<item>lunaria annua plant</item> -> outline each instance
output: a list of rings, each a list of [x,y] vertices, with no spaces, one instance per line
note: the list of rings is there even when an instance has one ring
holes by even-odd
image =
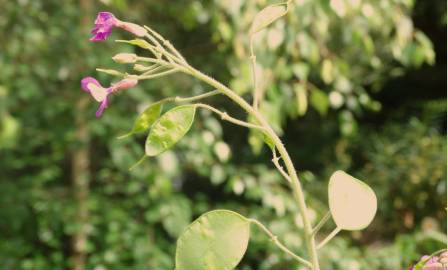
[[[176,144],[187,133],[194,121],[196,110],[201,109],[208,110],[220,116],[222,120],[259,132],[272,152],[272,160],[278,171],[289,184],[303,221],[303,235],[307,251],[307,258],[300,257],[286,246],[265,226],[259,221],[228,210],[216,210],[204,214],[192,223],[178,239],[175,262],[177,270],[234,269],[245,254],[249,242],[251,225],[255,226],[269,237],[276,246],[295,260],[311,269],[320,270],[318,250],[323,248],[328,242],[342,230],[361,230],[368,226],[374,218],[377,208],[376,195],[368,185],[342,171],[335,172],[329,180],[328,191],[329,211],[317,225],[311,224],[301,183],[288,152],[277,135],[258,108],[263,99],[257,86],[256,58],[253,46],[254,36],[288,13],[292,5],[292,0],[285,3],[268,6],[256,15],[248,35],[250,46],[253,81],[253,103],[250,104],[233,90],[190,65],[187,61],[171,43],[148,26],[142,26],[118,20],[112,13],[100,12],[96,20],[91,41],[100,41],[108,39],[114,27],[123,29],[135,35],[136,39],[118,41],[139,47],[148,51],[149,57],[126,53],[122,53],[112,57],[117,63],[133,64],[137,75],[131,75],[108,69],[96,69],[101,72],[120,77],[120,81],[108,87],[104,87],[92,77],[82,79],[82,89],[89,93],[100,105],[96,114],[98,118],[109,105],[111,95],[118,91],[131,88],[140,82],[180,72],[196,78],[216,90],[192,97],[168,97],[147,107],[136,120],[131,131],[122,138],[150,130],[145,143],[145,158],[159,155]],[[231,100],[247,113],[249,121],[234,118],[223,111],[201,101],[218,95],[223,96]],[[316,243],[316,236],[320,228],[332,217],[337,227],[320,242]],[[167,103],[181,104],[163,114],[163,106]]]

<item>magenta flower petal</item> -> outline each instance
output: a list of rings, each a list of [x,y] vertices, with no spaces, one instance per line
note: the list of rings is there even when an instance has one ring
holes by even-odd
[[[98,41],[102,41],[108,38],[111,34],[113,28],[118,22],[118,21],[112,13],[108,12],[99,12],[95,21],[95,26],[94,28],[91,32],[94,36],[89,40],[94,42]]]
[[[104,111],[108,106],[108,98],[107,98],[102,102],[101,103],[97,111],[96,112],[96,116],[97,118],[101,117],[101,116]]]
[[[94,78],[92,77],[86,77],[81,80],[81,86],[84,91],[90,93],[90,88],[89,90],[88,85],[92,83],[93,84],[97,85],[98,87],[102,87],[98,81]]]
[[[107,95],[103,101],[101,103],[96,113],[96,117],[98,118],[101,117],[101,116],[104,111],[108,106],[108,99],[109,95],[113,93],[113,92],[112,88],[108,88],[107,91]]]

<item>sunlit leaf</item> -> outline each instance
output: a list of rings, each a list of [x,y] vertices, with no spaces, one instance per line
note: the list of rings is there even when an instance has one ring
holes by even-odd
[[[285,5],[281,4],[279,5],[272,5],[265,8],[258,13],[255,18],[251,27],[250,34],[254,34],[264,29],[278,19],[283,16],[287,13],[287,8]]]
[[[333,80],[333,64],[329,59],[325,59],[322,64],[321,71],[321,76],[323,80],[326,84],[330,84]]]
[[[297,104],[298,115],[301,116],[305,115],[307,111],[308,105],[307,90],[303,84],[295,84],[294,88],[296,96]]]
[[[328,196],[329,194],[329,205],[331,214],[338,228],[345,230],[360,230],[365,228],[372,222],[377,210],[377,199],[373,190],[366,184],[342,171],[337,171],[330,177]]]
[[[131,131],[125,135],[119,137],[119,139],[121,139],[132,135],[138,133],[145,131],[151,127],[158,118],[160,115],[162,109],[162,105],[161,101],[156,103],[152,104],[145,109],[139,116],[136,120],[133,127]]]
[[[155,156],[162,153],[174,145],[188,132],[194,120],[196,108],[194,105],[182,105],[174,108],[162,115],[153,126],[147,138],[145,146],[145,151],[147,156]]]
[[[329,108],[329,101],[328,97],[325,92],[322,91],[318,89],[312,89],[310,98],[310,102],[315,109],[322,115],[325,116]]]
[[[211,270],[209,269],[219,270],[234,269],[240,261],[246,252],[250,234],[250,222],[244,217],[234,212],[226,210],[216,210],[204,214],[195,221],[186,229],[178,240],[176,254],[176,270]]]

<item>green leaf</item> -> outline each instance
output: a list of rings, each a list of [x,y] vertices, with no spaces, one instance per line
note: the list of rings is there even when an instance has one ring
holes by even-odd
[[[158,118],[160,115],[162,108],[162,103],[160,102],[156,102],[156,103],[149,105],[139,116],[136,120],[132,129],[129,133],[126,134],[119,137],[118,138],[118,139],[122,139],[131,135],[145,131],[151,127]]]
[[[321,114],[319,115],[326,115],[327,112],[329,108],[329,100],[325,92],[322,91],[318,89],[313,89],[311,92],[310,102],[315,109]]]
[[[338,228],[345,230],[360,230],[365,228],[372,222],[377,210],[377,199],[373,190],[366,184],[342,171],[337,171],[330,177],[328,196],[329,194],[329,206],[331,214]]]
[[[333,75],[333,64],[329,59],[325,59],[322,64],[321,71],[321,76],[323,80],[326,84],[331,84],[334,78]]]
[[[147,156],[155,156],[160,154],[167,150],[177,143],[189,130],[194,120],[196,106],[192,105],[182,105],[174,108],[162,115],[152,127],[145,144],[145,151]]]
[[[272,5],[267,7],[262,10],[256,15],[254,19],[251,27],[250,34],[252,35],[264,29],[278,19],[283,16],[287,13],[287,7],[283,4],[279,4],[277,5]]]
[[[203,215],[196,220],[186,229],[178,240],[176,254],[176,270],[225,270],[234,269],[240,261],[246,252],[250,235],[250,222],[244,217],[237,213],[226,210],[214,210]]]
[[[301,116],[305,115],[305,114],[307,111],[308,105],[307,90],[303,84],[295,84],[294,88],[296,96],[297,104],[298,115]]]

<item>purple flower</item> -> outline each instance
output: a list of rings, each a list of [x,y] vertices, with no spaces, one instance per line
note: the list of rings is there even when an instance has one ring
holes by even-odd
[[[102,41],[108,38],[111,34],[113,27],[115,27],[119,22],[112,13],[108,12],[99,12],[95,21],[95,26],[91,33],[93,34],[93,37],[89,40],[94,42],[98,41]]]
[[[137,36],[142,37],[147,34],[147,30],[145,28],[135,24],[121,21],[115,17],[112,13],[108,12],[99,12],[95,21],[95,26],[91,33],[93,34],[93,37],[89,40],[94,42],[106,40],[111,34],[114,27],[118,27],[123,29]]]
[[[91,77],[86,77],[81,80],[81,88],[86,92],[90,94],[96,101],[100,103],[100,105],[96,113],[96,117],[100,117],[104,111],[108,106],[108,100],[109,96],[113,93],[133,87],[138,84],[138,80],[133,78],[127,78],[122,80],[108,88],[103,87],[95,78]]]
[[[96,117],[100,117],[105,109],[108,107],[108,97],[113,91],[111,87],[109,88],[104,88],[97,80],[92,77],[87,77],[83,79],[82,78],[81,85],[82,89],[87,92],[91,94],[91,95],[96,101],[100,103],[100,105],[96,113]]]

